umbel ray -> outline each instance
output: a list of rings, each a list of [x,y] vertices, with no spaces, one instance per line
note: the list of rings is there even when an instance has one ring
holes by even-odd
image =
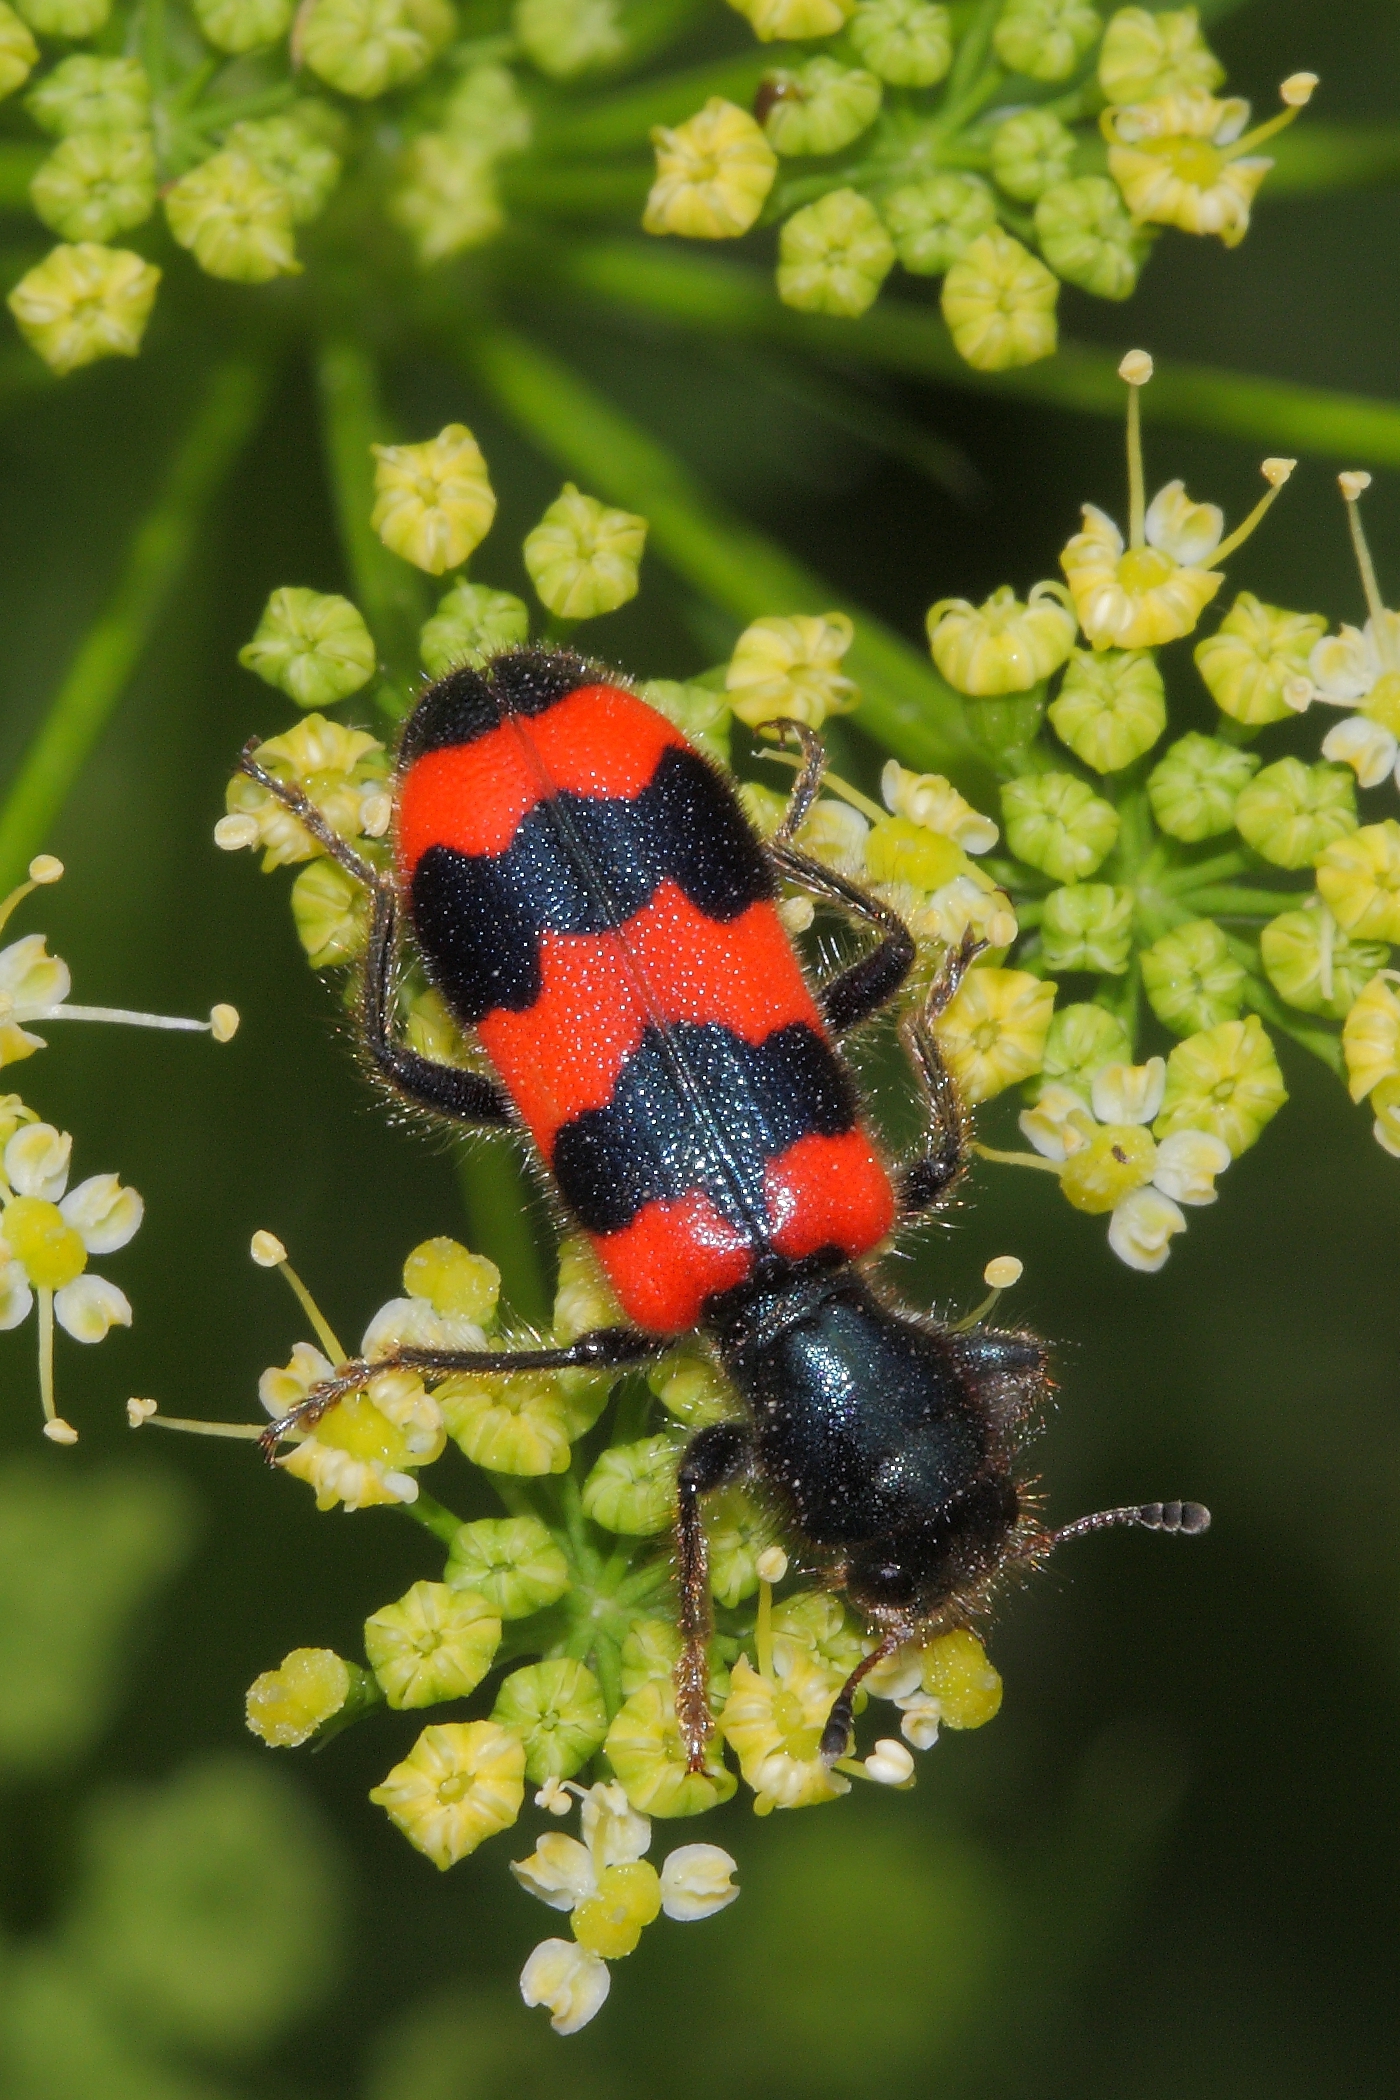
[[[899,1305],[868,1273],[869,1260],[898,1226],[944,1205],[968,1164],[969,1124],[934,1028],[982,945],[966,935],[899,1030],[925,1104],[925,1133],[912,1158],[889,1168],[868,1135],[840,1040],[895,1000],[916,958],[913,937],[893,910],[799,852],[793,842],[820,788],[824,759],[817,737],[790,723],[804,759],[782,822],[765,843],[746,820],[730,781],[626,685],[571,654],[520,650],[450,673],[422,694],[399,742],[393,871],[380,872],[340,838],[300,791],[261,768],[252,745],[240,761],[368,891],[373,904],[358,1013],[365,1048],[379,1074],[402,1098],[460,1125],[524,1128],[564,1205],[588,1235],[629,1324],[597,1329],[559,1347],[485,1352],[403,1347],[381,1360],[348,1362],[264,1436],[267,1453],[386,1369],[484,1374],[641,1365],[697,1329],[744,1404],[744,1416],[698,1430],[680,1460],[675,1531],[680,1633],[676,1711],[693,1770],[713,1729],[705,1691],[710,1605],[703,1497],[741,1479],[759,1483],[782,1511],[794,1543],[863,1618],[877,1642],[836,1696],[820,1745],[829,1761],[846,1754],[856,1689],[866,1672],[905,1641],[967,1621],[1009,1571],[1035,1565],[1064,1540],[1117,1524],[1196,1534],[1210,1522],[1199,1503],[1157,1502],[1101,1512],[1052,1531],[1038,1520],[1017,1456],[1048,1389],[1046,1347],[1030,1332],[947,1325]],[[493,1075],[432,1062],[396,1039],[394,999],[401,933],[408,931],[430,982],[484,1051]],[[798,885],[866,930],[871,944],[814,995],[775,907],[779,882]]]

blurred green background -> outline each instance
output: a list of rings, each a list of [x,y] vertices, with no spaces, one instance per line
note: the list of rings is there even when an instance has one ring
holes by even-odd
[[[242,1729],[243,1688],[295,1644],[357,1649],[364,1615],[433,1567],[425,1537],[392,1511],[318,1518],[303,1487],[266,1474],[248,1449],[128,1434],[121,1403],[134,1390],[174,1412],[248,1417],[258,1373],[301,1333],[290,1298],[245,1253],[254,1227],[275,1228],[337,1325],[356,1334],[419,1238],[466,1229],[451,1160],[423,1137],[394,1129],[364,1088],[291,932],[283,888],[210,844],[232,755],[273,713],[233,656],[277,583],[345,588],[304,371],[290,367],[195,553],[186,583],[49,842],[69,871],[25,916],[73,966],[79,999],[197,1012],[228,998],[245,1017],[236,1044],[64,1028],[15,1083],[77,1141],[77,1172],[117,1169],[146,1195],[148,1222],[117,1270],[137,1323],[91,1354],[60,1345],[60,1404],[83,1431],[75,1453],[39,1439],[31,1328],[0,1339],[0,2090],[21,2100],[180,2100],[238,2094],[440,2100],[703,2093],[1220,2096],[1390,2095],[1397,2057],[1395,1738],[1400,1667],[1400,1173],[1319,1066],[1284,1052],[1296,1106],[1239,1165],[1156,1278],[1128,1273],[1042,1177],[981,1173],[964,1207],[899,1269],[915,1299],[972,1301],[986,1259],[1013,1250],[1027,1265],[1013,1307],[1056,1341],[1060,1397],[1035,1453],[1055,1517],[1141,1496],[1198,1495],[1216,1514],[1210,1538],[1192,1546],[1127,1534],[1088,1541],[1004,1606],[989,1645],[1008,1685],[1000,1719],[934,1750],[911,1797],[864,1789],[841,1807],[757,1822],[736,1802],[697,1831],[736,1853],[744,1899],[700,1931],[650,1933],[587,2033],[562,2043],[518,2003],[514,1979],[543,1922],[504,1868],[532,1823],[440,1878],[364,1798],[418,1731],[412,1715],[383,1717],[308,1759],[257,1752]],[[931,598],[1047,575],[1084,499],[1122,507],[1118,429],[982,394],[891,386],[886,402],[964,451],[983,495],[960,503],[764,385],[729,357],[558,313],[546,325],[737,508],[911,638]],[[0,428],[0,772],[8,773],[117,569],[200,375],[163,349],[10,406]],[[1241,250],[1171,238],[1126,311],[1066,295],[1065,328],[1083,338],[1382,395],[1397,391],[1400,192],[1372,191],[1266,205]],[[1386,0],[1258,0],[1213,28],[1234,88],[1266,104],[1280,72],[1306,63],[1324,76],[1327,118],[1400,121],[1400,10]],[[1308,461],[1231,578],[1278,603],[1360,615],[1331,461]],[[393,407],[414,436],[460,415],[482,438],[503,512],[475,574],[518,589],[515,547],[558,481],[440,367],[399,367]],[[594,645],[643,675],[682,675],[710,659],[654,562],[638,603],[599,626]],[[1149,471],[1240,513],[1257,486],[1257,451],[1148,425]],[[1400,487],[1382,475],[1367,508],[1383,586],[1400,590]]]

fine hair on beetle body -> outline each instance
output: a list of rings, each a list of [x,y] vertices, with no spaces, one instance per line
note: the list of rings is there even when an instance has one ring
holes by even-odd
[[[441,1375],[644,1365],[697,1331],[743,1403],[743,1415],[698,1430],[679,1462],[675,1538],[679,1633],[675,1710],[692,1768],[700,1769],[713,1728],[706,1687],[711,1611],[703,1501],[716,1488],[750,1481],[780,1514],[795,1548],[861,1616],[874,1642],[835,1699],[820,1744],[828,1761],[846,1754],[860,1680],[895,1649],[983,1613],[1004,1577],[1032,1569],[1062,1540],[1118,1523],[1191,1534],[1210,1521],[1197,1503],[1137,1504],[1048,1530],[1020,1456],[1050,1390],[1045,1344],[1026,1331],[944,1321],[901,1305],[870,1271],[895,1230],[946,1210],[968,1167],[970,1119],[940,1049],[935,1025],[985,945],[966,933],[900,1015],[897,1032],[923,1103],[923,1135],[908,1158],[890,1164],[873,1138],[841,1041],[907,995],[916,944],[893,909],[801,852],[794,842],[821,786],[824,756],[816,735],[794,722],[764,725],[800,747],[799,771],[784,816],[766,841],[749,824],[730,780],[621,678],[566,652],[519,649],[450,673],[422,693],[400,739],[392,869],[381,870],[336,835],[299,791],[261,769],[253,746],[241,762],[369,892],[371,908],[357,1031],[372,1070],[400,1101],[456,1128],[522,1132],[566,1222],[586,1233],[626,1321],[559,1345],[452,1351],[403,1347],[382,1360],[346,1363],[264,1437],[267,1452],[388,1367]],[[406,1046],[396,1032],[402,936],[481,1061],[449,1066]],[[781,888],[793,887],[862,930],[861,950],[814,989],[776,909]]]

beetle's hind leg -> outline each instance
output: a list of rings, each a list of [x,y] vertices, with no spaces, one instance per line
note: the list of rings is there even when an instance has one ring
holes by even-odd
[[[676,1530],[677,1583],[679,1599],[678,1623],[684,1646],[675,1674],[675,1702],[678,1723],[691,1772],[703,1770],[707,1743],[714,1726],[707,1695],[707,1649],[712,1623],[707,1542],[703,1526],[701,1500],[704,1494],[741,1479],[749,1470],[753,1456],[748,1432],[741,1423],[719,1422],[699,1431],[687,1447],[679,1467]]]
[[[971,965],[987,944],[968,929],[955,949],[950,947],[920,1009],[903,1026],[900,1033],[917,1075],[928,1112],[922,1152],[904,1164],[899,1175],[900,1210],[907,1219],[942,1206],[967,1168],[972,1126],[956,1082],[943,1057],[933,1025],[951,1001]]]

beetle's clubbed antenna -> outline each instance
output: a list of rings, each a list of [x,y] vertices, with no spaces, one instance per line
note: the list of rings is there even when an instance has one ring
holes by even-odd
[[[855,1694],[862,1680],[869,1672],[895,1652],[908,1637],[911,1629],[902,1628],[889,1631],[877,1646],[866,1655],[850,1674],[832,1706],[820,1740],[819,1755],[828,1765],[845,1756],[849,1747],[853,1718],[853,1705]]]
[[[1211,1523],[1211,1513],[1201,1504],[1189,1501],[1168,1501],[1116,1508],[1086,1515],[1057,1530],[1052,1536],[1052,1545],[1056,1547],[1070,1540],[1111,1528],[1128,1526],[1184,1535],[1199,1535],[1208,1530]]]

